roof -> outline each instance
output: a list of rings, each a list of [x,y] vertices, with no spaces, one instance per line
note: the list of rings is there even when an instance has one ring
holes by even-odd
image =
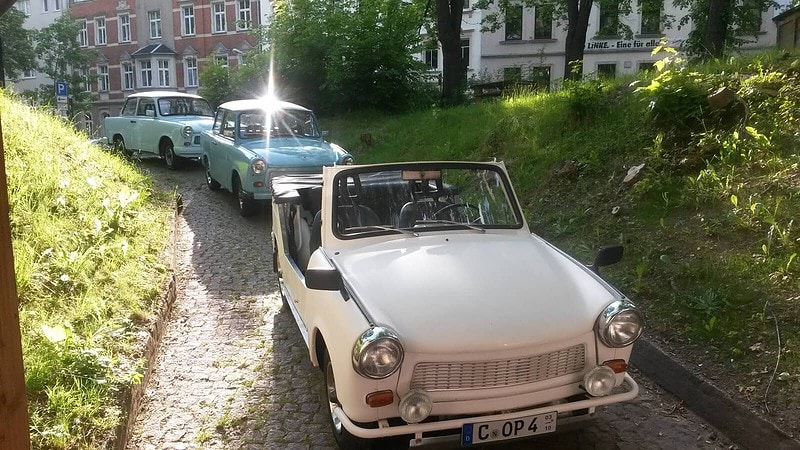
[[[777,15],[771,19],[776,22],[777,22],[786,18],[794,13],[800,13],[800,5],[799,5],[788,9]]]
[[[182,97],[198,99],[202,99],[203,97],[197,95],[174,91],[146,91],[142,92],[138,92],[130,95],[127,97],[134,97],[132,98],[141,97],[151,97],[155,98],[170,97]]]
[[[218,107],[226,109],[242,111],[245,110],[255,110],[260,109],[265,111],[282,110],[298,110],[311,112],[311,110],[299,105],[293,103],[276,100],[269,100],[265,98],[258,99],[237,100],[224,103]]]
[[[178,55],[175,51],[163,44],[151,44],[146,46],[139,49],[132,54],[134,57],[150,55]]]

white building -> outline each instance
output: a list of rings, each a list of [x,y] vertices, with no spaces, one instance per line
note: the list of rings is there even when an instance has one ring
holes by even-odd
[[[471,5],[475,0],[465,0],[462,20],[461,41],[462,57],[467,65],[467,79],[476,76],[481,72],[481,34],[482,10],[473,9]],[[430,76],[438,81],[440,77],[443,65],[443,59],[440,44],[435,47],[424,51],[414,56],[419,60],[425,62],[428,67]],[[427,38],[427,31],[423,28],[421,32],[423,38]]]
[[[17,0],[14,6],[26,14],[26,19],[24,25],[25,29],[30,30],[46,28],[67,11],[68,5],[68,0]],[[43,73],[40,73],[35,70],[24,72],[18,81],[8,85],[16,92],[38,89],[43,84],[53,85],[53,81]]]

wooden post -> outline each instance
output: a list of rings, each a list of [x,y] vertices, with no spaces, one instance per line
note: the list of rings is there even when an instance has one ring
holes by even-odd
[[[22,357],[21,337],[19,323],[19,308],[16,285],[11,237],[8,195],[4,156],[4,146],[2,136],[2,125],[0,121],[0,449],[9,450],[29,450],[31,446],[30,442],[26,390]]]

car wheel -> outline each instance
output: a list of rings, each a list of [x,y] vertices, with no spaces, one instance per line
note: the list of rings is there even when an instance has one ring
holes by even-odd
[[[340,405],[336,393],[336,385],[331,362],[327,349],[325,351],[322,363],[324,379],[323,391],[322,395],[323,407],[330,411],[329,415],[329,419],[334,437],[338,447],[343,450],[366,450],[372,448],[372,444],[370,440],[355,436],[348,432],[333,412],[334,408]]]
[[[258,202],[248,196],[243,189],[239,175],[234,175],[233,182],[233,189],[238,201],[239,210],[240,216],[246,217],[255,215],[258,211]]]
[[[219,182],[214,179],[211,175],[210,170],[208,159],[204,157],[203,161],[203,165],[205,169],[206,181],[207,185],[211,191],[215,191],[219,190],[221,186]]]
[[[120,136],[116,136],[113,141],[113,148],[114,152],[128,158],[132,156],[132,152],[125,147],[124,139]]]
[[[167,167],[172,170],[178,170],[182,164],[182,158],[178,156],[174,153],[174,144],[168,139],[163,146],[162,152],[162,156],[164,159]]]

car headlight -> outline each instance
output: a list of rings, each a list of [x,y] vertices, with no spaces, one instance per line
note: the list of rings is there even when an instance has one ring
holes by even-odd
[[[251,167],[254,174],[259,174],[263,173],[266,169],[266,163],[264,160],[258,159],[251,163]]]
[[[399,405],[399,413],[402,419],[408,423],[412,424],[421,422],[429,416],[432,410],[432,401],[428,395],[423,390],[413,390],[404,396]]]
[[[595,397],[604,396],[609,394],[615,385],[616,381],[615,373],[610,367],[603,365],[601,365],[594,368],[584,376],[584,387],[588,394]]]
[[[183,137],[188,138],[192,136],[193,132],[193,130],[191,126],[184,126],[182,130],[182,133]]]
[[[597,331],[599,339],[607,346],[615,348],[625,347],[633,343],[642,333],[644,322],[643,316],[635,306],[625,298],[614,302],[607,306],[597,319]]]
[[[399,368],[404,356],[403,348],[396,334],[390,328],[375,326],[363,332],[354,345],[353,350],[353,368],[361,375],[368,378],[379,379],[388,377]]]
[[[350,155],[345,155],[341,160],[341,165],[353,165],[354,163],[354,157]]]

